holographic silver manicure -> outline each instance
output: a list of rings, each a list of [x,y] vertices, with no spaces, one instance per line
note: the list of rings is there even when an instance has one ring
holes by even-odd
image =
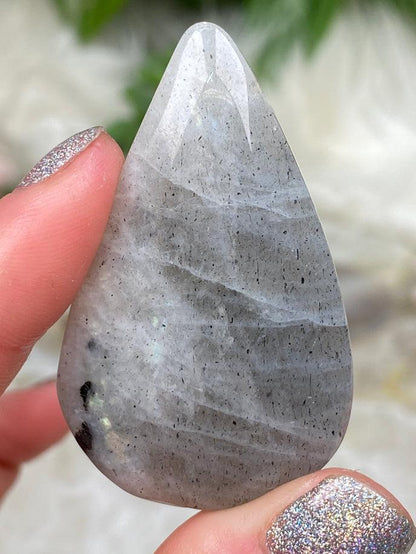
[[[18,186],[22,187],[30,185],[46,179],[67,164],[82,151],[104,131],[103,127],[97,126],[78,133],[65,140],[54,148],[39,161],[26,175]]]
[[[267,533],[267,546],[272,554],[407,554],[415,540],[415,529],[411,521],[386,499],[363,483],[349,476],[335,476],[323,480],[320,484],[290,505],[278,516]]]

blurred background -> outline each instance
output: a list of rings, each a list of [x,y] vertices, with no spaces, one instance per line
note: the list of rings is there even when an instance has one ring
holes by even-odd
[[[36,0],[0,1],[0,195],[10,191],[28,169],[54,145],[83,128],[103,123],[127,152],[172,51],[186,27],[199,20],[215,21],[229,32],[250,62],[289,140],[321,218],[339,274],[350,326],[355,370],[355,397],[350,425],[344,441],[331,463],[360,470],[390,489],[416,517],[416,230],[416,0],[248,0],[244,2],[212,0]],[[26,468],[0,511],[0,551],[4,554],[149,553],[193,511],[160,505],[132,497],[105,479],[86,458],[70,436]],[[65,320],[61,320],[38,344],[14,386],[24,386],[55,373]]]

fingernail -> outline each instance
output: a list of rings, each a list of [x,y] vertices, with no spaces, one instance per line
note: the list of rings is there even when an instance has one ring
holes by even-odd
[[[415,539],[415,530],[413,525],[404,514],[400,513],[392,503],[360,481],[348,476],[337,476],[325,479],[313,489],[297,500],[278,515],[268,532],[266,539],[268,548],[272,554],[329,554],[333,553],[358,554],[401,554],[408,553]]]
[[[96,126],[78,133],[65,140],[54,148],[39,161],[26,175],[18,186],[23,187],[42,181],[50,176],[67,164],[82,151],[103,132],[104,128],[100,126]]]

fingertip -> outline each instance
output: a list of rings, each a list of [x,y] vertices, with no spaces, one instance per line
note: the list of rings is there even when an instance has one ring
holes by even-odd
[[[409,514],[394,496],[380,485],[361,473],[340,468],[328,468],[300,478],[288,483],[249,503],[226,510],[199,513],[179,527],[160,547],[158,554],[176,554],[220,552],[226,554],[301,552],[301,545],[308,544],[312,552],[338,552],[340,545],[346,543],[351,550],[354,544],[371,545],[375,552],[395,551],[399,554],[404,554],[408,552],[416,536],[414,524]],[[392,550],[394,544],[397,550]]]
[[[104,129],[101,135],[98,140],[101,140],[101,144],[103,144],[107,151],[111,151],[115,161],[116,161],[120,170],[124,162],[124,154],[121,148],[114,138]]]
[[[96,126],[85,130],[78,132],[51,149],[43,158],[38,161],[17,186],[14,191],[19,194],[29,189],[37,188],[37,185],[42,184],[46,185],[54,182],[57,177],[60,178],[66,173],[69,167],[74,172],[74,162],[81,160],[85,163],[87,159],[86,155],[81,155],[88,151],[90,155],[95,149],[104,148],[105,158],[110,159],[114,154],[114,158],[118,157],[122,162],[124,157],[118,145],[106,131],[103,126]]]

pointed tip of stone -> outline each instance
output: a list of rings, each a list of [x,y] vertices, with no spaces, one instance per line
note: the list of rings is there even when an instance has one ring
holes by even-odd
[[[189,34],[193,34],[194,32],[209,31],[215,32],[214,31],[218,30],[222,33],[227,36],[229,36],[223,28],[216,24],[211,22],[205,21],[201,21],[203,22],[198,22],[192,25],[185,31],[184,36]]]
[[[202,21],[194,24],[187,28],[177,46],[184,42],[188,42],[194,34],[214,35],[219,33],[232,45],[233,49],[239,52],[238,48],[229,34],[220,26],[214,23],[206,21]]]
[[[159,151],[164,151],[171,162],[176,155],[191,115],[207,85],[211,92],[215,90],[220,96],[225,94],[237,107],[237,116],[241,121],[249,145],[251,141],[248,103],[249,94],[253,97],[260,94],[259,85],[246,60],[230,36],[219,26],[213,23],[203,21],[190,26],[182,36],[171,58],[148,110],[143,120],[130,152],[138,151],[141,157],[148,160]]]

